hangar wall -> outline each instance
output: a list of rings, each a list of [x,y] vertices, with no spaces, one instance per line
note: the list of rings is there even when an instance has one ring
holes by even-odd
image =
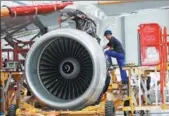
[[[152,11],[147,11],[141,12],[137,14],[135,14],[125,17],[125,39],[126,47],[125,45],[126,55],[126,62],[130,63],[134,63],[138,64],[139,53],[138,52],[138,45],[137,30],[139,25],[143,23],[157,23],[162,27],[166,26],[169,33],[169,10],[154,10]]]
[[[112,30],[115,37],[116,37],[121,41],[122,41],[124,47],[126,52],[126,63],[135,63],[137,66],[139,62],[138,42],[137,31],[139,25],[145,23],[157,23],[162,27],[166,26],[168,30],[168,34],[169,32],[169,11],[167,8],[166,10],[162,9],[155,9],[157,10],[145,11],[141,11],[134,14],[134,13],[130,15],[124,17],[118,18],[117,17],[114,23],[116,25],[114,25]],[[112,61],[116,62],[115,60]]]

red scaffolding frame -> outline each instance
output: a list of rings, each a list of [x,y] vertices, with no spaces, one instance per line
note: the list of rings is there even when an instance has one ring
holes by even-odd
[[[166,73],[168,66],[168,56],[169,42],[167,42],[167,36],[169,36],[167,33],[167,29],[165,26],[163,29],[156,23],[150,23],[148,24],[142,24],[138,27],[140,27],[138,31],[140,36],[140,46],[141,66],[159,66],[160,68],[160,88],[162,100],[162,105],[166,104],[165,103],[164,88],[166,85],[166,79],[167,73]],[[146,49],[150,47],[154,47],[158,53],[158,60],[157,60],[153,62],[149,61],[145,62],[147,57]]]
[[[32,41],[27,41],[23,42],[13,42],[9,44],[12,45],[10,44],[14,44],[14,49],[1,49],[1,53],[0,53],[2,56],[2,53],[7,53],[7,60],[10,61],[23,61],[19,58],[19,54],[23,53],[26,54],[27,54],[27,53],[34,42]],[[19,44],[23,44],[24,46],[28,45],[28,48],[21,48],[20,49]],[[13,55],[13,59],[14,60],[10,59],[10,53],[14,54]],[[8,44],[6,44],[8,45],[10,45]]]

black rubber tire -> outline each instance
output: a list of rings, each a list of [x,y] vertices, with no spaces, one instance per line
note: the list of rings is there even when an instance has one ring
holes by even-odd
[[[112,101],[106,101],[105,106],[105,116],[115,116],[115,109],[114,105]]]
[[[11,106],[9,107],[7,116],[16,116],[16,112],[17,108],[16,104],[11,104],[13,105],[9,105]]]
[[[130,116],[131,112],[132,111],[124,111],[124,116]],[[129,106],[129,102],[131,102],[129,100],[125,100],[124,103],[124,107],[127,106]]]

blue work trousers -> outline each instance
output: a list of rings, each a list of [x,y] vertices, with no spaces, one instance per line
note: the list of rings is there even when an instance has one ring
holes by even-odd
[[[108,60],[112,66],[113,62],[112,64],[112,59],[110,58],[114,57],[112,58],[116,58],[118,64],[120,69],[121,79],[122,82],[128,82],[127,74],[125,70],[122,69],[122,68],[125,64],[125,54],[123,53],[119,53],[113,50],[108,50],[104,52],[106,53],[105,54],[108,58]]]

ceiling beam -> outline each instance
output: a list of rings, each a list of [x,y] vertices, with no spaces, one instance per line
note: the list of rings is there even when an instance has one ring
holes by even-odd
[[[124,13],[128,13],[135,12],[141,10],[151,9],[155,9],[157,8],[169,6],[169,1],[167,0],[165,1],[141,1],[133,2],[118,4],[114,4],[98,5],[99,7],[100,8],[109,16],[119,15]]]

